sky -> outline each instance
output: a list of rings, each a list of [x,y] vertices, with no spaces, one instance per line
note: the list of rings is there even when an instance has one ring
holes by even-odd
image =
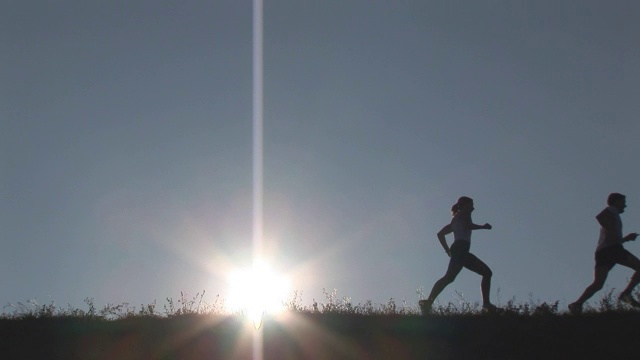
[[[604,208],[609,192],[627,194],[628,209],[622,216],[625,233],[640,231],[640,89],[640,3],[633,1],[466,1],[264,0],[263,256],[278,270],[289,276],[304,305],[326,301],[323,289],[356,302],[386,303],[389,299],[414,305],[444,273],[449,261],[435,235],[450,219],[450,207],[460,195],[475,199],[474,222],[494,227],[473,233],[471,251],[493,269],[493,302],[559,301],[562,307],[576,299],[591,280],[599,228],[594,216]],[[82,307],[84,298],[93,298],[97,306],[127,302],[135,306],[206,292],[207,303],[226,295],[228,272],[251,263],[253,213],[252,2],[248,0],[26,1],[5,1],[0,19],[0,305],[29,301]],[[466,269],[438,298],[439,302],[480,301],[480,277]],[[633,271],[616,266],[593,304],[610,289],[622,290]],[[640,244],[631,242],[625,248],[640,256]]]

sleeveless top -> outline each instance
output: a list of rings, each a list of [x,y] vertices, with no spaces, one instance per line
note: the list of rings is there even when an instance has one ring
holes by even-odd
[[[461,240],[465,241],[470,242],[471,238],[471,234],[472,230],[470,224],[472,223],[471,219],[470,214],[465,214],[457,213],[453,218],[451,222],[451,226],[454,236],[454,240]]]

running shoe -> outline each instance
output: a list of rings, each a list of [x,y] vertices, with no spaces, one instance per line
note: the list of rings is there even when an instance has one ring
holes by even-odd
[[[482,311],[486,313],[498,313],[502,312],[502,309],[492,304],[484,304],[482,307]]]
[[[578,303],[572,303],[568,305],[568,308],[571,313],[575,315],[578,315],[582,313],[582,305]]]
[[[419,302],[418,302],[422,315],[426,315],[430,314],[432,309],[433,301],[431,300],[425,299],[427,300],[419,300]]]
[[[628,293],[624,293],[619,296],[619,301],[622,302],[623,302],[633,307],[640,308],[640,302],[634,299],[632,295]]]

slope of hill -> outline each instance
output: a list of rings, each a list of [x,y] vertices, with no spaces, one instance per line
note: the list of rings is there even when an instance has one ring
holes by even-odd
[[[186,315],[163,318],[155,317],[134,317],[126,319],[112,320],[63,317],[0,320],[0,357],[6,359],[251,359],[254,351],[254,336],[261,335],[263,359],[559,359],[638,359],[640,355],[637,344],[640,337],[640,312],[618,312],[594,313],[577,316],[552,314],[539,316],[466,314],[444,316],[335,314],[329,313],[290,313],[282,320],[266,318],[260,330],[256,330],[240,316]]]

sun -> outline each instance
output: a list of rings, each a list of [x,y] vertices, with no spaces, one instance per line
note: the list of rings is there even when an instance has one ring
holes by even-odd
[[[242,312],[258,327],[262,320],[263,314],[277,314],[285,310],[284,302],[289,294],[290,288],[290,280],[285,276],[274,271],[270,265],[262,260],[254,263],[252,267],[243,269],[239,269],[231,272],[228,279],[229,291],[227,301],[227,305],[230,311],[235,312]]]

